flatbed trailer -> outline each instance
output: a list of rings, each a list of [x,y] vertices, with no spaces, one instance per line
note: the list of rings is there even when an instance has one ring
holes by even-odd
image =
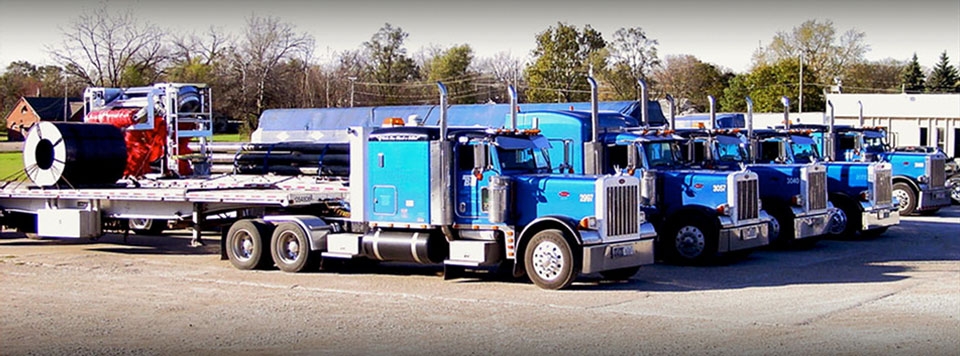
[[[123,221],[134,219],[148,219],[185,222],[193,227],[194,242],[203,243],[200,237],[203,229],[210,226],[207,222],[209,217],[235,216],[238,211],[257,209],[267,214],[281,214],[288,211],[321,210],[340,205],[349,200],[349,188],[346,181],[302,176],[250,175],[227,174],[203,179],[170,179],[122,180],[115,185],[93,188],[87,187],[78,189],[41,187],[25,182],[5,182],[0,185],[0,211],[7,225],[21,227],[30,232],[37,232],[40,236],[70,238],[94,238],[103,234],[104,219]],[[29,231],[32,224],[38,231]]]

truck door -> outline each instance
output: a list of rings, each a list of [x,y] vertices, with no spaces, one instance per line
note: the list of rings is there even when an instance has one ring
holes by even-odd
[[[488,215],[485,203],[488,192],[489,176],[493,173],[488,170],[490,165],[489,152],[489,147],[487,143],[478,143],[474,144],[458,144],[456,156],[457,160],[454,180],[456,192],[455,207],[455,219],[458,223],[467,224],[475,224],[488,223],[486,219]]]

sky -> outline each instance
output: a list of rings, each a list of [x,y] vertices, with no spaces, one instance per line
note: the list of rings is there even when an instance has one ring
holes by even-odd
[[[404,43],[411,56],[421,49],[436,46],[443,48],[463,44],[471,45],[477,58],[490,57],[502,51],[526,61],[535,45],[535,35],[561,22],[581,28],[588,25],[601,32],[608,41],[619,28],[641,27],[650,38],[658,41],[659,56],[687,54],[738,73],[749,71],[753,52],[769,43],[777,32],[789,32],[807,20],[832,21],[839,34],[851,29],[866,33],[865,41],[872,49],[865,54],[868,60],[894,59],[907,61],[916,53],[922,66],[929,69],[938,62],[940,54],[946,51],[954,67],[960,67],[960,0],[671,0],[667,1],[627,0],[498,0],[476,1],[452,0],[339,0],[195,0],[126,0],[0,0],[0,67],[4,68],[12,61],[25,60],[35,64],[54,64],[47,50],[62,45],[64,32],[79,14],[103,5],[120,10],[131,10],[136,15],[172,33],[203,33],[212,26],[228,33],[240,33],[250,16],[275,17],[316,38],[316,59],[323,62],[343,50],[356,50],[387,22],[410,34]]]

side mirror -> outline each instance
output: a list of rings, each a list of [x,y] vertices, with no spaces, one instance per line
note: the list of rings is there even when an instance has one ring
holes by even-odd
[[[482,172],[486,170],[489,165],[489,145],[482,143],[473,146],[474,164],[474,171],[477,172],[477,171]]]
[[[627,169],[631,171],[635,170],[636,168],[640,166],[638,150],[638,146],[632,143],[627,150]]]

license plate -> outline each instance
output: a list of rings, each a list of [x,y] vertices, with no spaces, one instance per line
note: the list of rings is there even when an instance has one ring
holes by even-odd
[[[882,211],[877,214],[879,219],[884,219],[889,218],[890,214],[890,212],[888,211]]]
[[[748,240],[753,239],[758,237],[759,233],[758,228],[756,227],[749,227],[751,228],[744,229],[742,235],[742,239],[744,240]]]
[[[615,258],[631,256],[635,253],[633,245],[625,245],[623,246],[616,246],[612,248],[611,255],[612,258]]]

